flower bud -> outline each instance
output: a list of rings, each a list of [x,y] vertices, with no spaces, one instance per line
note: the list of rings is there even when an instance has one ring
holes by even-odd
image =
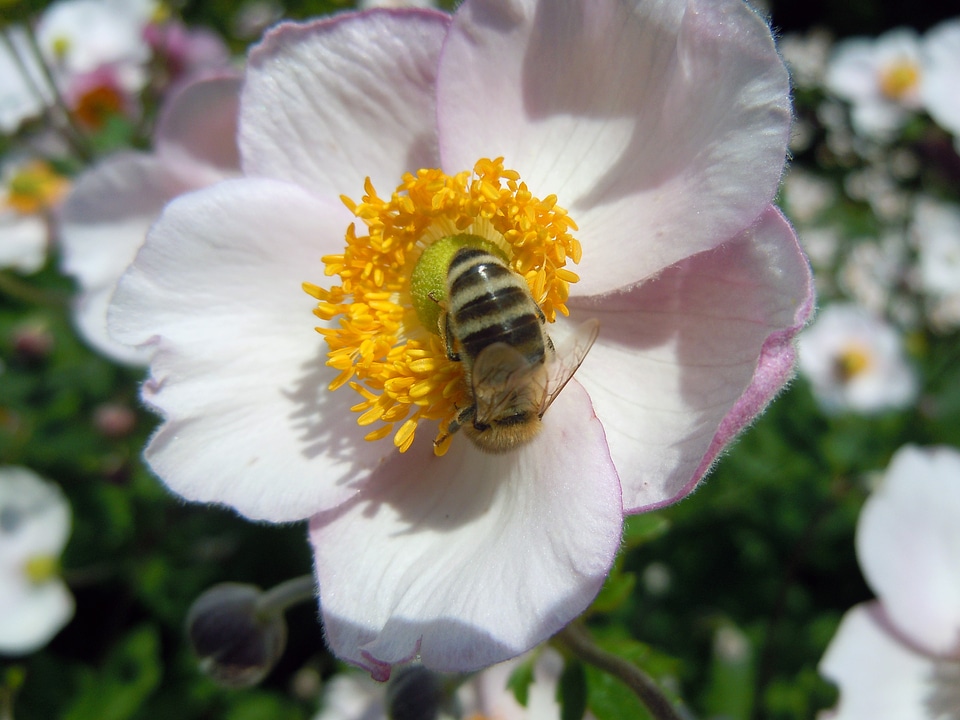
[[[441,711],[445,701],[445,695],[441,676],[419,665],[414,665],[401,668],[396,671],[387,688],[385,702],[389,720],[435,720],[441,716]]]
[[[253,686],[262,680],[271,670],[284,650],[287,632],[281,609],[264,610],[260,601],[264,593],[255,586],[236,583],[223,583],[210,588],[195,600],[188,614],[186,623],[188,636],[204,672],[221,685],[236,688]]]

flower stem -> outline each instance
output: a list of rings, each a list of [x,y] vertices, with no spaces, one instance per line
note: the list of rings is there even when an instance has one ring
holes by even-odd
[[[0,271],[0,293],[19,302],[30,305],[38,305],[50,307],[61,307],[67,301],[60,294],[47,292],[32,285],[7,272]]]
[[[63,122],[60,128],[61,135],[81,160],[88,163],[93,160],[93,154],[86,141],[86,135],[77,125],[71,112],[64,99],[51,69],[45,59],[33,28],[30,24],[26,23],[24,28],[27,41],[50,90],[54,105],[61,115]],[[43,102],[43,95],[33,82],[25,62],[15,53],[12,42],[7,38],[8,44],[27,82],[31,83]]]
[[[656,720],[683,720],[683,717],[652,679],[642,670],[634,664],[597,646],[587,629],[580,622],[573,622],[559,632],[556,636],[573,655],[621,681],[634,692]]]
[[[256,602],[256,611],[259,616],[269,616],[282,614],[286,609],[298,603],[313,599],[316,593],[314,577],[310,574],[306,574],[283,582],[264,592]]]

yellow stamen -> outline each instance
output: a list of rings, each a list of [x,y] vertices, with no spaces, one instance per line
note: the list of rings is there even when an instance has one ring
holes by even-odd
[[[879,83],[882,94],[892,100],[902,100],[912,91],[918,87],[920,78],[920,69],[917,63],[907,58],[903,58],[888,65],[881,70]]]
[[[30,558],[26,563],[24,567],[24,571],[29,581],[35,584],[40,584],[53,578],[59,573],[59,562],[57,558],[53,556],[42,555]]]
[[[843,350],[837,357],[835,361],[835,370],[841,382],[848,382],[858,375],[869,369],[872,364],[872,359],[868,350],[858,345],[850,345]]]
[[[50,164],[39,159],[25,164],[17,170],[9,180],[3,204],[20,214],[25,215],[37,214],[54,206],[60,201],[70,187],[68,179],[56,173]]]
[[[434,448],[437,455],[445,454],[451,441],[445,432],[459,409],[471,404],[460,363],[449,360],[435,324],[426,328],[414,307],[410,280],[425,249],[440,240],[458,236],[472,236],[505,258],[509,266],[525,279],[549,323],[568,312],[569,284],[579,277],[564,266],[568,260],[578,262],[583,252],[579,242],[569,233],[577,228],[553,195],[541,200],[533,196],[515,171],[503,168],[503,158],[479,160],[472,170],[449,176],[438,169],[420,169],[415,175],[407,173],[388,199],[379,196],[368,177],[360,203],[342,196],[344,204],[367,228],[364,236],[352,225],[346,230],[344,253],[322,257],[326,276],[338,276],[340,284],[327,288],[304,282],[304,290],[318,301],[313,314],[335,325],[317,328],[329,345],[327,364],[341,373],[329,386],[331,391],[348,383],[364,400],[353,407],[362,426],[384,422],[364,437],[376,441],[394,432],[394,444],[403,452],[411,446],[420,420],[438,421],[437,437],[444,440]],[[431,288],[430,302],[443,302]]]

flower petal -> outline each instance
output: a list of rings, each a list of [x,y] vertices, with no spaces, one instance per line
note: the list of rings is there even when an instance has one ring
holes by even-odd
[[[820,715],[823,720],[905,719],[926,717],[925,702],[932,690],[930,680],[934,672],[934,661],[917,653],[901,643],[884,628],[878,603],[868,603],[854,606],[844,617],[819,666],[820,673],[837,684],[840,690],[839,704],[832,710]]]
[[[314,328],[318,323],[312,312],[317,302],[302,291],[301,282],[322,274],[320,256],[342,250],[343,232],[353,218],[343,205],[325,202],[294,186],[274,181],[246,179],[225,182],[175,200],[166,209],[115,294],[109,329],[120,342],[155,346],[150,378],[143,388],[143,398],[166,418],[145,453],[152,468],[172,489],[190,500],[225,503],[250,518],[278,521],[299,520],[339,502],[354,492],[346,485],[353,475],[365,473],[393,448],[386,443],[366,443],[348,407],[357,401],[353,393],[326,390],[337,372],[325,365],[324,344]]]
[[[856,539],[858,557],[865,577],[882,602],[893,625],[912,641],[933,653],[952,653],[960,657],[960,523],[960,453],[948,447],[925,449],[908,446],[899,450],[892,459],[881,487],[867,500],[859,520]]]
[[[310,520],[327,642],[338,656],[370,670],[376,679],[386,679],[392,665],[417,655],[429,669],[467,672],[515,656],[550,636],[587,607],[601,586],[619,546],[622,516],[618,478],[606,450],[603,434],[583,390],[571,382],[550,409],[541,435],[517,452],[501,455],[482,454],[459,436],[445,457],[436,458],[430,441],[418,442],[405,454],[395,454],[363,484],[355,500]]]
[[[49,231],[48,223],[41,217],[29,215],[25,216],[11,212],[5,212],[0,217],[0,268],[12,268],[23,273],[30,274],[42,268],[46,260]]]
[[[33,471],[20,467],[2,467],[0,471],[0,569],[20,568],[33,557],[40,556],[59,557],[67,543],[71,526],[71,514],[70,507],[60,487],[39,477]]]
[[[132,261],[143,242],[150,226],[170,199],[194,187],[154,156],[126,151],[105,160],[79,177],[62,209],[61,224],[62,270],[77,279],[81,291],[74,303],[74,319],[84,339],[99,351],[117,361],[134,364],[144,364],[149,356],[147,352],[118,343],[109,337],[106,328],[106,310],[118,280]]]
[[[446,14],[426,10],[380,11],[345,15],[301,25],[285,23],[272,30],[250,54],[241,105],[241,151],[245,173],[292,181],[322,195],[361,195],[365,178],[369,176],[377,187],[394,188],[404,172],[439,166],[435,125],[435,77],[440,47],[450,19]]]
[[[4,578],[3,582],[6,586],[0,597],[0,653],[18,655],[33,652],[48,643],[74,615],[74,600],[66,585],[59,578],[37,586],[24,582],[13,583],[10,578]]]
[[[237,171],[240,166],[239,151],[237,145],[237,129],[241,78],[234,75],[223,75],[208,78],[191,83],[181,88],[171,97],[158,121],[156,144],[158,153],[170,152],[175,149],[195,159],[226,171]]]
[[[679,263],[633,291],[570,303],[573,316],[600,318],[600,335],[576,376],[589,393],[606,432],[612,456],[621,476],[626,512],[634,512],[669,503],[691,492],[723,447],[762,410],[792,374],[795,354],[791,341],[811,312],[813,300],[811,272],[790,225],[771,207],[753,228],[722,246]]]
[[[459,9],[444,47],[438,82],[438,118],[443,165],[449,172],[471,168],[477,157],[504,156],[506,166],[517,170],[537,197],[555,194],[579,226],[583,252],[575,294],[592,295],[633,284],[690,255],[715,246],[749,226],[774,196],[784,162],[791,113],[786,70],[776,51],[769,28],[742,0],[689,0],[685,3],[645,2],[535,2],[531,0],[468,0]]]

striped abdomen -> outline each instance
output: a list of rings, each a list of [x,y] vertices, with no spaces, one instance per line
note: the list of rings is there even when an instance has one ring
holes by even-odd
[[[544,362],[547,339],[543,327],[543,316],[530,294],[525,280],[507,267],[500,259],[488,252],[477,248],[466,247],[458,250],[451,261],[447,275],[448,333],[455,337],[461,353],[471,359],[476,358],[483,349],[494,343],[504,343],[516,349],[532,365]]]

